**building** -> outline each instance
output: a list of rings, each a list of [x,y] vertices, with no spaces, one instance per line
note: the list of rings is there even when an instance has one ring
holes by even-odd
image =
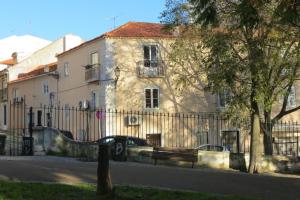
[[[9,71],[10,87],[8,97],[19,102],[19,97],[26,96],[26,104],[35,108],[34,120],[35,124],[50,125],[63,131],[70,131],[77,140],[96,140],[104,136],[119,134],[127,134],[148,139],[159,145],[191,148],[204,143],[231,144],[237,148],[248,141],[248,129],[243,129],[217,115],[217,112],[226,107],[228,99],[226,92],[217,95],[187,87],[178,92],[173,72],[169,67],[168,54],[176,38],[176,33],[164,31],[165,26],[161,24],[138,22],[128,22],[118,28],[72,48],[61,51],[54,59],[52,50],[51,56],[33,64],[27,60],[12,67]],[[298,87],[297,83],[290,94],[288,106],[292,108],[297,106],[299,101],[296,92]],[[298,112],[289,115],[286,119],[298,120]],[[36,59],[40,55],[51,55],[44,48],[43,53],[39,52],[35,53]],[[299,136],[292,135],[299,141]],[[239,145],[234,142],[239,140]],[[48,106],[45,110],[44,105]]]
[[[100,36],[70,50],[58,55],[58,73],[60,74],[58,94],[58,98],[61,105],[78,106],[80,102],[87,101],[99,108],[136,110],[170,112],[209,112],[215,110],[215,106],[210,106],[217,102],[212,102],[212,96],[203,93],[199,94],[192,90],[185,91],[184,94],[176,95],[176,89],[172,80],[172,74],[167,73],[168,68],[167,53],[176,37],[174,34],[164,31],[164,25],[152,23],[134,22],[129,22],[114,30],[106,33]],[[116,68],[119,76],[116,78]]]
[[[7,107],[12,105],[19,104],[26,99],[26,104],[29,106],[39,107],[46,104],[48,105],[52,104],[56,95],[57,91],[57,80],[58,76],[55,72],[57,68],[57,59],[56,55],[68,50],[82,43],[83,41],[79,36],[73,35],[65,35],[65,36],[49,44],[43,48],[35,52],[30,56],[23,60],[7,68],[8,93],[7,100],[8,98],[8,103]],[[38,118],[40,109],[36,114],[35,121],[37,121],[37,116]],[[12,123],[9,125],[13,126],[15,124]],[[12,117],[11,115],[6,117]]]
[[[29,56],[36,51],[44,47],[50,43],[50,41],[44,39],[29,35],[22,36],[11,36],[0,40],[0,117],[0,130],[6,130],[7,128],[8,117],[7,113],[9,108],[7,103],[8,99],[8,83],[7,85],[8,79],[8,68],[20,62]]]

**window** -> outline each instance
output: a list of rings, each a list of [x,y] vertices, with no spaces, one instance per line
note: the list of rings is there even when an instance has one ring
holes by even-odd
[[[67,63],[64,63],[64,76],[67,77],[68,77],[70,73],[69,70],[69,63],[65,62]]]
[[[293,87],[292,85],[291,90],[288,97],[287,107],[295,107],[296,105],[296,93],[294,85]]]
[[[14,99],[18,97],[18,89],[17,88],[13,88],[12,93],[12,98]]]
[[[42,110],[38,110],[37,113],[37,126],[42,126]]]
[[[106,137],[108,138],[101,139],[99,142],[99,144],[103,144],[110,145],[114,144],[115,141],[113,137]]]
[[[94,52],[90,54],[90,61],[91,65],[97,65],[99,62],[99,57],[98,52]]]
[[[5,127],[7,124],[7,107],[5,104],[3,107],[3,111],[4,117],[3,115],[4,123],[3,123]]]
[[[42,87],[43,93],[44,95],[48,95],[49,93],[49,88],[48,81],[44,81]]]
[[[99,108],[99,95],[98,91],[92,91],[91,96],[91,107],[94,109]]]
[[[230,101],[230,94],[228,90],[224,90],[223,92],[219,92],[218,95],[218,106],[219,108],[223,108],[227,107]]]
[[[147,67],[157,67],[158,65],[158,49],[157,45],[145,45],[144,48],[144,66]]]
[[[145,89],[145,108],[159,108],[159,89]]]

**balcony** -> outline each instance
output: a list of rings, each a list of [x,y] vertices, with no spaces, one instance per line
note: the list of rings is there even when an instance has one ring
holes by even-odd
[[[137,63],[137,72],[139,77],[142,78],[156,78],[163,77],[165,76],[165,72],[164,63],[162,60],[144,60]]]
[[[99,81],[100,79],[100,66],[99,64],[95,64],[93,65],[89,65],[85,66],[85,81],[89,83],[96,82],[94,81]]]
[[[1,102],[6,101],[7,101],[8,96],[7,95],[7,88],[2,88],[4,89],[0,89],[0,100]]]

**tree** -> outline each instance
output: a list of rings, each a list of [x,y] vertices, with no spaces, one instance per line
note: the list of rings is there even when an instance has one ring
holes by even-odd
[[[266,154],[272,154],[272,128],[275,123],[286,115],[300,109],[300,107],[289,109],[287,105],[289,94],[296,79],[299,78],[300,47],[299,38],[300,34],[299,23],[300,1],[296,0],[191,0],[183,4],[189,3],[188,9],[191,9],[190,21],[193,21],[193,26],[201,29],[199,36],[203,45],[203,49],[207,49],[205,56],[197,66],[201,67],[206,74],[207,80],[207,84],[206,89],[214,93],[225,89],[230,91],[232,98],[231,107],[243,109],[247,109],[251,117],[251,134],[250,161],[249,172],[253,173],[258,170],[258,165],[260,154],[260,133],[263,129],[264,137],[264,149]],[[282,97],[280,112],[274,113],[274,106],[278,106]],[[185,73],[185,78],[180,78],[191,80],[192,75]],[[189,52],[195,54],[192,47]],[[198,85],[197,81],[193,83]]]

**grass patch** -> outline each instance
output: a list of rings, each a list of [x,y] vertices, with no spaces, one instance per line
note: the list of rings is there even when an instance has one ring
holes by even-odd
[[[0,181],[0,200],[68,200],[94,200],[98,199],[105,200],[162,200],[166,199],[187,200],[252,200],[247,198],[227,197],[218,197],[199,193],[185,192],[181,192],[165,190],[161,190],[148,188],[142,188],[123,186],[116,186],[115,193],[114,197],[102,196],[96,196],[96,189],[95,185],[86,185],[88,184],[72,186],[74,185],[51,184],[12,182]]]

